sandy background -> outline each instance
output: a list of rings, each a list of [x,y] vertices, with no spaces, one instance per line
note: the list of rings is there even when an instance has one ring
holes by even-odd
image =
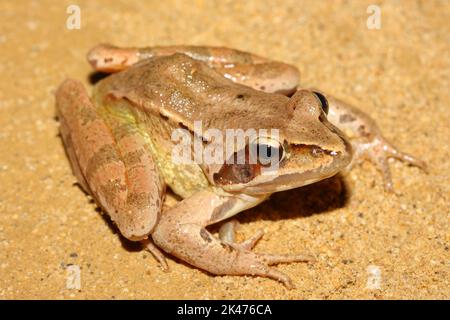
[[[450,112],[449,84],[450,58],[450,3],[446,1],[380,1],[382,13],[382,30],[368,30],[366,8],[374,1],[280,1],[280,5],[272,6],[260,1],[0,1],[0,299],[71,298],[138,298],[213,299],[217,298],[330,299],[353,298],[385,299],[394,298],[450,298],[449,168]],[[298,288],[289,291],[275,281],[250,277],[214,277],[169,257],[170,273],[163,273],[149,253],[120,238],[113,226],[97,212],[94,204],[76,187],[58,133],[58,125],[54,118],[54,90],[65,77],[80,79],[88,85],[89,67],[84,58],[86,51],[100,41],[125,46],[188,44],[224,45],[250,51],[297,65],[301,69],[303,86],[317,87],[357,105],[376,119],[387,137],[404,150],[419,156],[430,164],[429,175],[398,162],[391,163],[396,195],[383,192],[381,176],[371,164],[365,163],[347,175],[304,188],[274,195],[270,201],[237,217],[241,223],[240,239],[263,227],[267,234],[255,250],[263,252],[311,252],[318,257],[317,263],[282,265],[278,267],[292,277]],[[81,30],[69,30],[65,28],[67,6],[75,2],[81,7]],[[81,290],[67,288],[69,265],[79,266],[81,271]]]

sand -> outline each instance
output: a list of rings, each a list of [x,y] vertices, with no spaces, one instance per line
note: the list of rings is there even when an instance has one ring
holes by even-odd
[[[382,24],[378,31],[366,28],[367,8],[373,1],[281,1],[276,6],[260,1],[76,1],[81,10],[81,30],[66,29],[67,7],[75,1],[42,1],[0,1],[0,147],[0,299],[186,299],[264,299],[435,299],[450,299],[449,166],[450,114],[449,110],[450,6],[448,1],[380,1]],[[403,150],[419,156],[429,164],[429,174],[394,160],[391,165],[396,194],[388,194],[383,191],[381,175],[371,163],[364,163],[349,173],[311,186],[274,195],[270,201],[237,216],[241,224],[239,239],[243,239],[261,228],[267,232],[255,251],[284,253],[307,252],[317,256],[316,263],[280,265],[279,269],[292,277],[297,289],[288,290],[273,280],[251,277],[213,276],[167,256],[171,272],[163,272],[150,254],[134,244],[121,238],[113,225],[96,210],[95,204],[76,186],[58,134],[58,124],[54,117],[54,91],[65,77],[80,79],[89,87],[90,66],[84,61],[87,50],[101,41],[123,46],[187,44],[221,45],[238,48],[297,65],[301,71],[303,86],[316,87],[356,105],[376,119],[386,136]]]

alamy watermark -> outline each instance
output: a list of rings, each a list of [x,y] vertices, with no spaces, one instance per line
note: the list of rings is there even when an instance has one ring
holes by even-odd
[[[69,15],[66,20],[66,28],[70,30],[80,29],[81,27],[81,10],[79,6],[77,5],[72,4],[67,7],[66,12]]]
[[[366,25],[369,30],[377,30],[381,29],[381,10],[380,6],[371,4],[373,5],[368,6],[366,11],[368,15],[369,14],[370,14],[366,21]]]
[[[219,164],[248,164],[250,165],[257,164],[261,166],[261,173],[269,173],[273,172],[279,168],[279,164],[284,154],[282,145],[279,138],[279,130],[277,129],[229,129],[222,130],[214,128],[203,129],[202,121],[194,121],[193,134],[189,130],[181,128],[176,129],[172,131],[171,140],[176,144],[172,150],[172,161],[176,164],[203,164],[208,165]]]
[[[66,270],[67,274],[66,279],[66,287],[67,289],[76,290],[80,290],[81,288],[81,273],[80,266],[76,265],[68,265]]]
[[[366,289],[373,290],[380,290],[381,288],[381,282],[382,280],[381,271],[379,267],[375,265],[370,265],[367,267],[367,271],[368,275],[366,285]]]

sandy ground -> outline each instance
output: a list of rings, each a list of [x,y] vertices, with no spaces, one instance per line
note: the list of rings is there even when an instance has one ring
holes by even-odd
[[[450,298],[449,167],[450,114],[449,109],[450,5],[448,1],[381,1],[381,30],[369,30],[366,25],[368,1],[282,1],[275,7],[260,1],[76,1],[81,9],[81,30],[66,29],[66,7],[74,1],[0,1],[0,40],[0,261],[0,299],[19,299],[176,298],[214,299],[221,298],[320,299],[365,298],[373,299]],[[429,174],[395,161],[391,164],[396,195],[383,192],[380,173],[369,162],[357,167],[350,174],[300,189],[274,195],[270,201],[239,215],[241,240],[263,227],[267,234],[256,248],[258,252],[310,252],[317,256],[317,263],[283,265],[278,267],[293,278],[297,288],[289,291],[275,281],[250,277],[212,276],[168,256],[171,271],[165,274],[150,255],[132,243],[121,239],[114,227],[96,211],[95,206],[76,185],[58,135],[58,125],[54,117],[54,90],[65,77],[80,79],[89,85],[90,68],[84,59],[86,51],[100,41],[126,46],[185,44],[223,45],[250,51],[297,65],[301,69],[303,86],[317,87],[357,105],[376,119],[387,137],[402,149],[419,156],[429,164]],[[81,275],[80,290],[72,277],[78,267]]]

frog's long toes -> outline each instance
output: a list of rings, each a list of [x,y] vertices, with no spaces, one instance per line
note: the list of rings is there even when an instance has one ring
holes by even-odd
[[[368,157],[370,161],[376,165],[383,175],[384,187],[387,192],[392,192],[394,191],[391,173],[388,162],[388,158],[394,158],[419,168],[428,173],[427,166],[425,162],[407,153],[402,152],[395,147],[383,138],[378,137],[369,142],[358,144],[356,146],[357,155]]]
[[[233,220],[227,222],[222,225],[219,231],[219,238],[225,243],[230,244],[237,248],[244,250],[251,250],[263,236],[265,232],[261,229],[256,232],[253,236],[241,243],[237,244],[235,237],[236,229],[239,225],[237,220],[233,219]]]
[[[303,262],[313,262],[317,260],[311,255],[305,254],[288,254],[284,255],[280,254],[260,254],[260,257],[269,265],[273,265],[282,263]]]
[[[393,146],[387,145],[385,148],[389,158],[390,157],[391,157],[407,163],[413,166],[415,166],[428,173],[428,171],[427,164],[423,161],[414,156],[404,152],[402,152]]]
[[[246,249],[240,244],[233,243],[228,245],[238,252],[238,258],[235,263],[238,270],[238,274],[246,274],[271,278],[283,283],[288,289],[294,288],[293,282],[286,274],[271,266],[282,263],[303,262],[311,262],[315,261],[313,256],[305,254],[272,254],[256,253]],[[260,231],[251,239],[259,239],[262,235],[262,231]]]
[[[168,270],[169,272],[169,267],[167,263],[166,259],[164,255],[158,247],[149,239],[146,239],[141,241],[142,245],[152,254],[159,264],[162,270],[167,272]]]
[[[243,248],[241,249],[250,250],[254,248],[254,247],[257,243],[264,235],[265,232],[261,229],[260,229],[250,238],[239,244],[239,247]]]
[[[378,156],[382,158],[378,162],[381,166],[384,178],[386,191],[393,192],[393,187],[392,180],[388,164],[386,159],[393,158],[402,161],[410,165],[415,166],[419,168],[428,174],[427,166],[425,162],[407,153],[401,151],[396,148],[386,141],[381,142],[383,153]]]
[[[276,280],[279,281],[285,285],[287,289],[293,289],[296,287],[291,279],[291,278],[282,272],[274,268],[268,268],[267,273],[264,275],[268,277]]]
[[[257,254],[254,256],[257,260],[247,264],[247,271],[241,274],[246,274],[256,276],[260,276],[270,278],[280,282],[284,284],[286,288],[291,289],[295,288],[293,282],[289,276],[275,268],[271,267],[265,262],[262,262],[261,255]]]
[[[369,159],[377,168],[381,172],[383,177],[383,181],[384,189],[388,192],[393,192],[393,184],[392,177],[390,169],[388,162],[388,158],[385,151],[380,151],[380,148],[373,148],[365,150],[365,157]]]
[[[387,158],[381,157],[377,157],[375,161],[376,164],[381,172],[383,176],[383,183],[385,191],[390,192],[394,192],[392,177]]]
[[[258,241],[263,237],[264,233],[262,229],[258,230],[252,237],[240,243],[235,243],[235,229],[238,224],[237,221],[231,220],[223,225],[220,230],[219,233],[221,240],[238,252],[241,257],[247,257],[245,259],[243,270],[242,268],[240,274],[248,274],[268,277],[281,282],[289,289],[293,289],[294,287],[292,280],[285,274],[275,268],[269,266],[282,263],[303,262],[311,262],[315,261],[313,256],[305,254],[294,254],[290,255],[254,253],[252,250]]]

